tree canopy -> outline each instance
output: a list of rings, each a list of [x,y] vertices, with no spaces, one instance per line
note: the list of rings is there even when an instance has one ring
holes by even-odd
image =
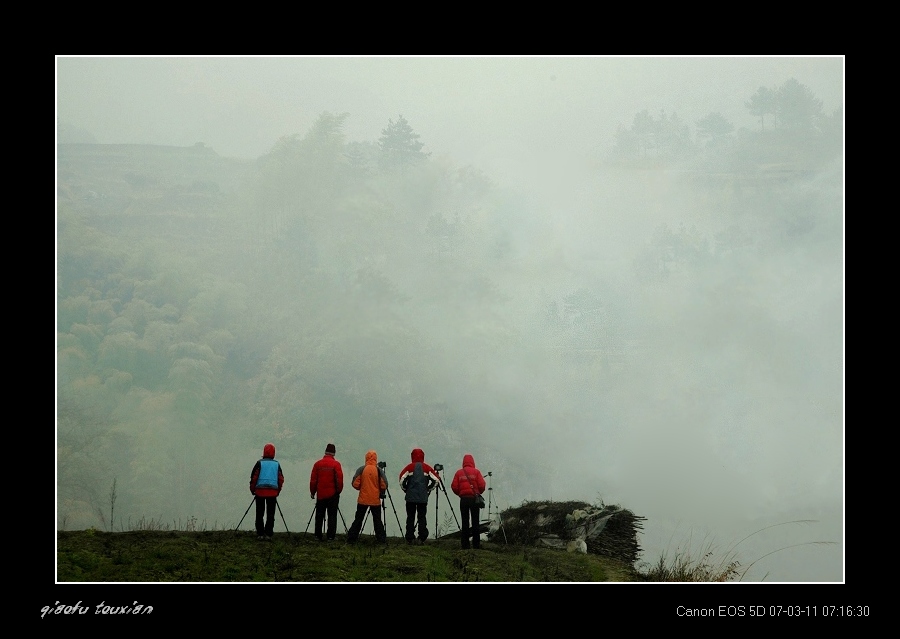
[[[403,115],[399,115],[397,122],[389,120],[388,126],[383,130],[378,142],[381,153],[381,159],[382,167],[387,169],[398,168],[402,171],[423,161],[431,155],[422,151],[424,144],[419,141],[419,134],[415,133]]]

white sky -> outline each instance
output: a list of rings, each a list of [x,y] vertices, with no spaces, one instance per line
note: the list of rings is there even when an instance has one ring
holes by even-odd
[[[732,58],[702,57],[292,57],[58,57],[57,62],[57,104],[59,120],[90,131],[100,143],[132,143],[189,146],[201,141],[226,157],[255,158],[269,151],[281,135],[305,134],[321,112],[350,113],[345,130],[351,141],[376,141],[389,119],[404,115],[429,152],[451,156],[457,163],[472,163],[496,176],[495,168],[542,155],[581,154],[610,145],[618,125],[629,126],[638,111],[675,113],[690,125],[711,112],[720,112],[738,127],[756,125],[743,104],[759,86],[776,87],[793,76],[822,100],[826,114],[843,104],[843,59],[839,57],[754,57]]]

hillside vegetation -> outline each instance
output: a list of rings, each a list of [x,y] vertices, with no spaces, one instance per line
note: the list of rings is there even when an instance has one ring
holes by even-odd
[[[320,542],[310,533],[275,532],[273,542],[257,541],[255,533],[244,531],[173,531],[141,530],[122,532],[104,532],[90,529],[79,531],[61,531],[57,533],[57,582],[624,582],[642,580],[632,566],[598,555],[567,552],[553,549],[485,542],[480,550],[461,550],[457,538],[430,540],[423,546],[410,546],[402,539],[389,537],[387,544],[378,544],[372,536],[362,535],[356,545],[346,544],[345,535],[339,535],[335,542]]]

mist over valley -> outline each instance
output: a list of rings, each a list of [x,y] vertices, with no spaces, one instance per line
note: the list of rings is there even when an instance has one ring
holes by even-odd
[[[468,452],[491,481],[491,498],[503,509],[536,499],[618,504],[647,519],[641,541],[646,561],[709,538],[726,547],[761,529],[738,548],[748,563],[762,557],[744,581],[843,581],[843,314],[843,58],[517,58],[375,58],[64,58],[57,58],[56,289],[57,530],[129,530],[151,521],[181,528],[233,528],[249,504],[248,476],[266,441],[275,444],[286,482],[279,503],[291,531],[302,531],[314,505],[308,494],[309,471],[331,441],[348,477],[372,448],[384,462],[398,512],[404,499],[395,479],[416,446],[452,474]],[[152,88],[168,97],[153,117],[138,98]],[[344,517],[352,516],[357,493],[349,487],[340,498]],[[273,134],[268,129],[285,111],[294,123]],[[275,86],[301,86],[304,96],[281,95]],[[672,71],[667,83],[647,84],[663,67]],[[229,104],[238,134],[221,123]],[[260,101],[258,128],[245,105]],[[388,509],[387,535],[401,535]],[[98,90],[102,77],[116,95]]]

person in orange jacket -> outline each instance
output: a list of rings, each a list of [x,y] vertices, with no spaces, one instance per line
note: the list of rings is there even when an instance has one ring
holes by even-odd
[[[470,548],[470,538],[472,548],[480,549],[480,509],[475,502],[475,496],[484,493],[486,487],[486,483],[482,474],[475,466],[474,459],[471,454],[465,454],[462,461],[462,466],[455,474],[451,482],[451,491],[460,498],[461,530],[461,548],[466,549]]]
[[[333,443],[328,443],[323,457],[315,462],[312,468],[309,485],[311,498],[317,499],[315,507],[315,537],[320,541],[333,541],[336,535],[339,498],[344,486],[344,479],[341,463],[335,458],[336,448]],[[327,514],[327,530],[326,535],[323,539],[323,525]]]
[[[348,532],[347,542],[352,544],[356,543],[362,527],[363,520],[367,512],[371,512],[374,524],[376,540],[380,542],[386,542],[386,533],[381,514],[381,500],[388,488],[386,475],[378,464],[376,451],[370,449],[365,455],[365,463],[355,471],[351,484],[353,488],[359,491],[355,518]]]
[[[284,481],[282,469],[279,462],[275,460],[275,447],[273,443],[268,443],[264,446],[262,458],[256,462],[251,472],[250,483],[250,492],[255,496],[256,508],[256,529],[259,540],[272,540],[277,502],[277,498],[282,488]]]

